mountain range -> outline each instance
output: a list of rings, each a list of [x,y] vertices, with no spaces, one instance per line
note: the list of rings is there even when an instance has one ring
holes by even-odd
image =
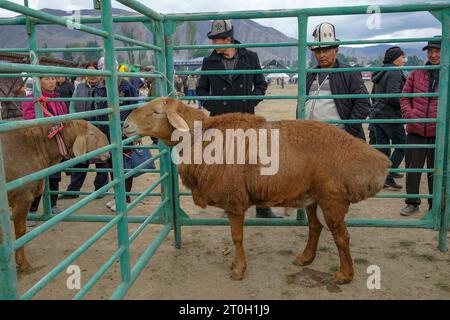
[[[101,44],[102,39],[97,36],[55,25],[37,25],[37,42],[39,47],[59,48],[69,46],[84,46],[89,42],[95,42]],[[243,43],[293,42],[297,39],[286,36],[283,32],[271,27],[264,26],[252,20],[234,20],[235,38]],[[199,22],[181,23],[173,37],[175,44],[210,44],[210,40],[205,36],[210,29],[210,21],[197,21]],[[25,26],[12,25],[14,26],[1,26],[0,31],[0,48],[22,48],[27,46],[27,38]],[[386,44],[360,47],[341,46],[340,52],[347,56],[355,57],[359,63],[364,64],[370,60],[378,58],[391,45]],[[297,60],[297,47],[284,47],[282,48],[253,48],[258,54],[261,62],[274,59],[290,64]],[[114,23],[114,30],[115,34],[123,34],[145,42],[151,43],[152,35],[141,22],[132,23]],[[423,44],[406,44],[401,44],[407,55],[415,55],[424,60],[427,56],[421,49]],[[185,59],[193,57],[192,52],[185,50],[175,52],[175,59]],[[48,9],[43,9],[44,12],[58,16],[67,16],[72,13],[60,10]],[[151,52],[143,52],[139,55],[136,51],[134,59],[142,59],[152,61]],[[92,10],[81,10],[81,16],[98,16],[100,11]],[[113,9],[113,15],[134,15],[135,13],[120,9]],[[126,52],[117,53],[123,59],[127,58]],[[62,58],[62,53],[52,53],[53,57]],[[204,50],[196,54],[204,55],[209,53]],[[91,24],[91,26],[101,28],[100,24]],[[117,41],[116,46],[124,46],[124,44]],[[74,54],[74,59],[78,56]]]

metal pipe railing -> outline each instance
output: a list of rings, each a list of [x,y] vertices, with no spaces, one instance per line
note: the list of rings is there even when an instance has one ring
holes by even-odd
[[[60,25],[66,27],[70,25],[70,24],[75,25],[78,30],[95,35],[105,37],[109,34],[106,31],[76,23],[68,19],[61,18],[44,12],[40,10],[33,9],[8,1],[4,0],[0,0],[0,8],[2,8],[16,12],[27,16],[32,17],[50,22],[50,23]]]

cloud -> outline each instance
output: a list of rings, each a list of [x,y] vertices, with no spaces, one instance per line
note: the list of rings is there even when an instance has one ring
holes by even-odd
[[[391,14],[381,14],[380,29],[372,29],[367,26],[367,19],[372,15],[347,15],[328,17],[310,17],[308,23],[308,39],[311,40],[311,35],[314,28],[320,22],[327,21],[335,24],[338,37],[342,40],[369,39],[377,39],[393,37],[409,37],[424,36],[432,36],[439,34],[440,24],[429,12],[415,12],[411,13]],[[249,0],[245,1],[239,0],[167,0],[161,1],[141,0],[142,3],[161,13],[211,12],[254,10],[287,9],[314,7],[326,7],[360,5],[366,5],[368,0],[355,0],[351,1],[327,0],[318,1],[302,0]],[[49,8],[58,9],[67,11],[79,9],[92,8],[92,0],[29,0],[31,7],[36,9]],[[297,38],[297,18],[284,18],[282,19],[255,19],[256,22],[272,27],[293,38]],[[371,0],[370,5],[394,4],[399,2],[391,0]],[[0,16],[14,16],[14,13],[0,9]],[[117,2],[112,2],[115,8],[129,9]],[[421,0],[409,0],[408,3],[421,3]],[[17,3],[22,4],[22,0],[12,0]]]

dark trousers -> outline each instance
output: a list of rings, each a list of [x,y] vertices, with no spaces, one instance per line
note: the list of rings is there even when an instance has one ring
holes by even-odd
[[[125,180],[125,191],[127,192],[131,192],[133,184],[133,179],[132,177]],[[112,162],[111,157],[109,160],[108,158],[107,164],[109,168],[112,168]],[[131,202],[131,198],[128,194],[126,197],[126,202],[129,203]],[[111,178],[112,180],[114,179],[112,170],[110,173],[111,174]]]
[[[79,191],[83,185],[86,178],[87,172],[71,172],[71,180],[69,185],[66,191]],[[108,172],[97,172],[95,177],[94,184],[95,190],[100,189],[108,183]],[[95,165],[97,169],[106,169],[109,167],[107,163],[96,163]],[[83,162],[85,163],[80,163],[74,166],[74,168],[89,168],[89,162]]]
[[[59,182],[62,180],[59,178],[54,178],[50,177],[49,180],[49,187],[50,191],[58,191],[59,189]],[[35,198],[33,202],[29,211],[32,212],[36,212],[38,209],[42,195],[39,195],[39,196]],[[58,195],[50,195],[51,203],[52,207],[56,206],[58,197]]]
[[[196,91],[194,90],[188,90],[188,96],[191,97],[197,96],[196,95]],[[192,103],[190,102],[193,101],[195,104],[196,102],[196,100],[192,100],[188,100],[188,104]]]
[[[405,130],[403,124],[398,124],[374,124],[375,133],[376,139],[376,144],[390,144],[392,141],[392,144],[406,144],[406,137]],[[390,157],[392,164],[392,168],[398,168],[400,164],[403,160],[405,156],[405,149],[396,148],[392,154],[390,149],[378,149],[388,157]],[[387,179],[389,180],[393,180],[394,173],[389,173]]]
[[[422,169],[426,163],[428,168],[434,168],[435,151],[433,148],[419,149],[413,148],[411,149],[407,149],[405,158],[406,168],[411,168]],[[421,177],[422,173],[406,173],[406,188],[407,194],[419,194]],[[408,134],[407,139],[407,144],[435,144],[435,137],[429,137],[427,138],[412,134]],[[433,173],[427,173],[428,187],[429,193],[433,194]],[[420,198],[411,198],[409,199],[405,199],[406,204],[418,205],[422,202]],[[428,202],[431,209],[432,199],[428,199]]]

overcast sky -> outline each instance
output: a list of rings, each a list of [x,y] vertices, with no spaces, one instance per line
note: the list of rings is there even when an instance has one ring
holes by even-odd
[[[379,28],[368,28],[367,23],[369,15],[325,17],[313,17],[309,19],[308,28],[309,37],[316,24],[326,21],[336,24],[337,36],[340,40],[367,39],[397,37],[420,37],[432,36],[441,34],[440,24],[431,14],[425,12],[421,13],[389,14],[381,14]],[[280,9],[316,7],[324,7],[350,5],[369,5],[386,4],[417,3],[424,2],[417,0],[398,1],[390,0],[377,0],[373,1],[365,0],[340,1],[336,0],[322,0],[318,1],[310,0],[229,0],[162,0],[158,1],[146,0],[140,0],[154,10],[161,13],[179,13],[225,11]],[[30,6],[37,9],[48,8],[65,10],[69,12],[78,9],[92,9],[93,0],[29,0]],[[256,19],[255,21],[264,25],[273,27],[291,37],[297,38],[297,26],[296,19]],[[16,15],[0,8],[0,17]],[[117,2],[113,1],[113,7],[127,9],[126,7]],[[450,0],[428,1],[429,2],[445,2],[449,4]],[[13,2],[23,4],[23,0],[13,0]]]

